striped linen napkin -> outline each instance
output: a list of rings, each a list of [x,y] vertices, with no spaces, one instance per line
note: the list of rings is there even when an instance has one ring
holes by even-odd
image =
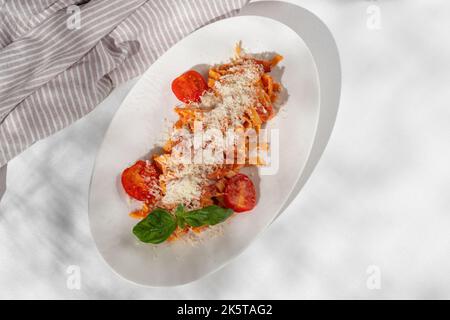
[[[115,86],[137,76],[147,69],[158,57],[179,40],[199,27],[216,20],[234,15],[249,0],[54,0],[0,0],[0,168],[13,158],[35,142],[67,126],[88,113],[97,105],[106,98]]]

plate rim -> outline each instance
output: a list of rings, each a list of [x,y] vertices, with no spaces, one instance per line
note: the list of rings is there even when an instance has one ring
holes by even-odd
[[[126,277],[120,273],[108,262],[100,249],[97,239],[92,229],[91,216],[92,199],[93,193],[92,191],[94,178],[97,171],[98,161],[99,156],[103,149],[105,142],[105,138],[109,133],[119,110],[134,96],[134,92],[138,89],[138,84],[149,70],[153,68],[156,63],[165,55],[182,41],[201,30],[213,24],[220,23],[227,20],[251,18],[254,17],[271,20],[286,27],[295,32],[304,45],[311,60],[314,69],[315,81],[317,85],[317,106],[318,110],[314,120],[313,138],[308,145],[306,155],[307,153],[306,161],[299,171],[297,180],[299,180],[304,171],[315,141],[320,114],[321,100],[321,90],[320,79],[316,60],[309,46],[303,38],[290,27],[281,21],[270,17],[255,15],[238,15],[213,22],[195,30],[191,33],[173,45],[154,61],[139,77],[115,111],[102,138],[102,141],[97,150],[93,165],[89,183],[88,204],[88,219],[90,232],[95,244],[96,250],[103,260],[113,272],[121,278],[134,284],[145,287],[173,287],[182,286],[202,279],[218,271],[233,261],[243,253],[251,245],[258,239],[271,224],[282,212],[285,205],[289,198],[286,198],[280,206],[277,213],[272,220],[268,222],[264,228],[246,245],[232,255],[227,260],[196,278],[175,284],[156,284],[140,283]],[[288,191],[289,195],[294,191],[295,184]]]

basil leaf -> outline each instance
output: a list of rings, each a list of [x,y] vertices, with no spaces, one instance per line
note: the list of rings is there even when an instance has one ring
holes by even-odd
[[[157,208],[150,213],[147,217],[142,220],[133,228],[133,232],[137,238],[141,241],[145,243],[149,243],[158,244],[163,242],[168,239],[170,235],[174,232],[177,226],[177,222],[174,216],[167,211],[163,209]]]
[[[197,227],[209,225],[215,225],[224,221],[233,214],[233,210],[224,208],[214,205],[203,208],[187,212],[183,214],[184,221],[189,225],[193,227]]]

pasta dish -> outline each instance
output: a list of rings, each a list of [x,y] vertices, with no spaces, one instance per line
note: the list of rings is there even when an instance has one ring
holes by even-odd
[[[223,222],[234,214],[252,211],[257,202],[256,188],[250,177],[240,171],[245,167],[263,165],[264,161],[258,152],[270,148],[267,143],[252,143],[252,135],[258,135],[263,125],[275,116],[276,112],[274,105],[282,88],[273,78],[269,72],[284,58],[276,54],[269,59],[260,59],[247,53],[237,44],[234,57],[227,63],[216,65],[210,68],[206,80],[198,71],[190,70],[182,74],[172,82],[172,91],[181,103],[174,108],[177,115],[177,120],[170,129],[169,137],[158,154],[153,154],[150,159],[139,160],[133,165],[123,171],[121,178],[122,185],[128,196],[141,202],[140,210],[132,211],[129,216],[140,220],[133,229],[134,235],[143,242],[156,244],[177,239],[187,232],[200,232],[209,227]]]

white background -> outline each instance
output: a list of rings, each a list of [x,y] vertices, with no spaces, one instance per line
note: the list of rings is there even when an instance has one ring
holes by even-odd
[[[243,254],[220,271],[192,284],[174,288],[145,288],[131,284],[115,275],[98,254],[89,231],[87,208],[89,180],[96,152],[109,121],[133,83],[120,87],[90,115],[54,136],[38,143],[10,163],[8,171],[8,190],[0,205],[0,298],[163,298],[176,299],[231,298],[450,298],[450,44],[448,40],[450,28],[450,2],[443,0],[320,0],[299,0],[293,1],[317,14],[329,27],[336,39],[341,55],[343,74],[342,99],[335,129],[322,159],[300,195],[278,220]],[[71,264],[81,267],[81,290],[68,290],[66,270]],[[381,11],[381,31],[367,28],[367,7],[377,5]],[[381,271],[381,288],[373,291],[367,287],[368,269],[373,264]]]

